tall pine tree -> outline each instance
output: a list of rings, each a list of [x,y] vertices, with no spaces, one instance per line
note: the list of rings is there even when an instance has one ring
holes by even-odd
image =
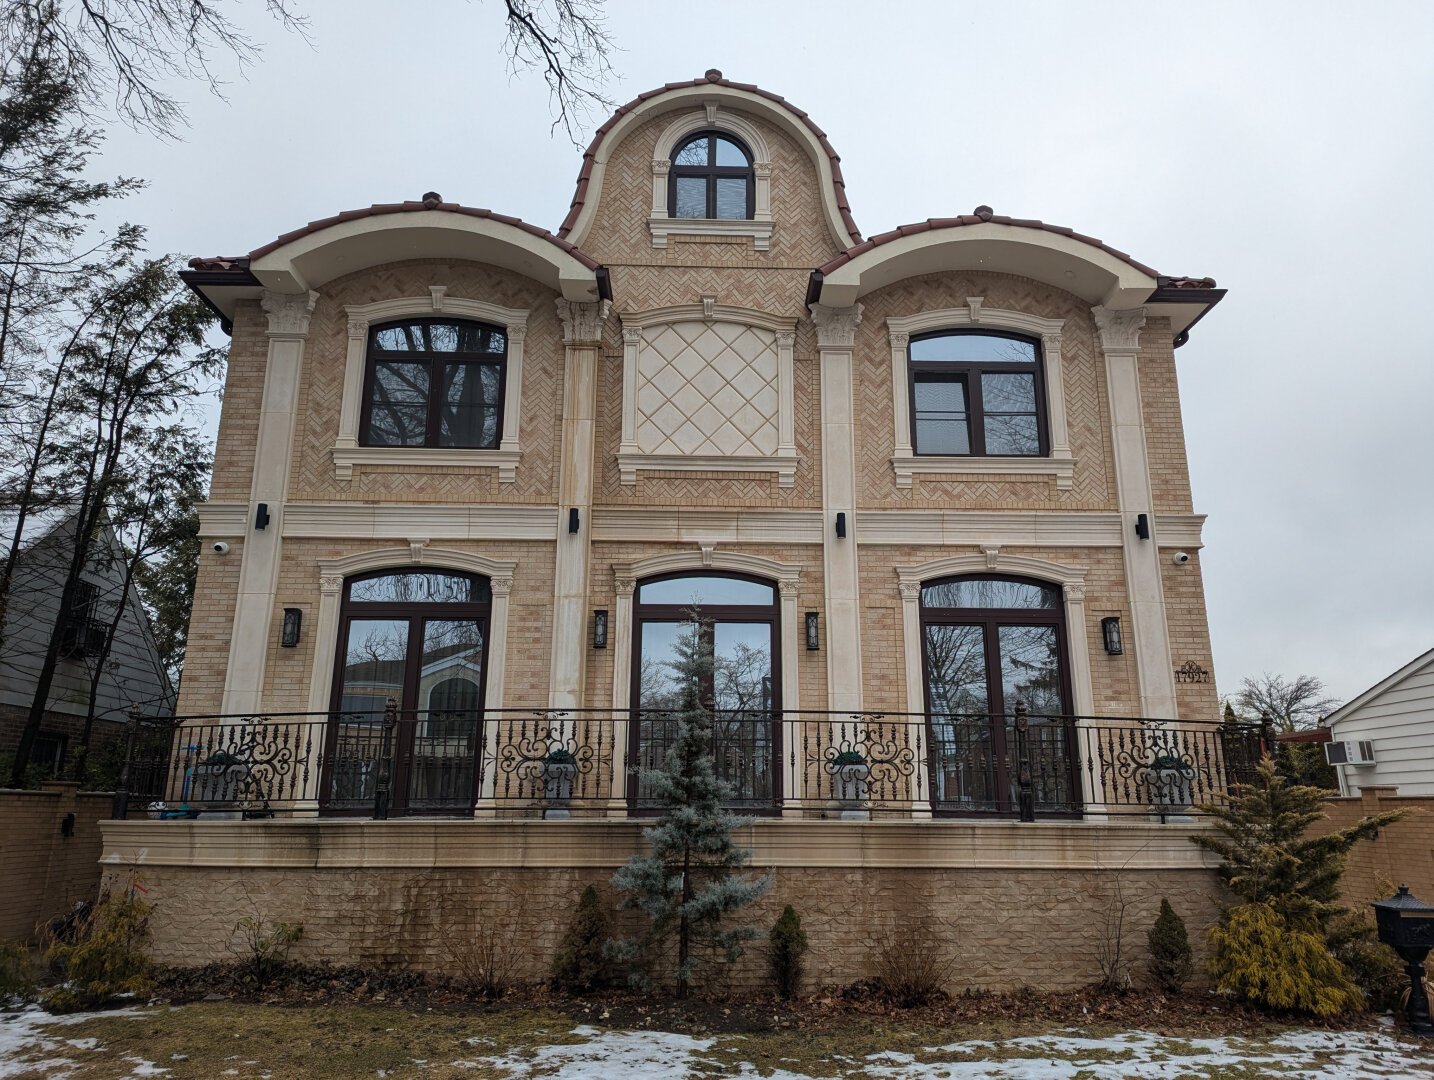
[[[729,788],[716,775],[712,749],[715,716],[706,698],[713,683],[714,665],[710,627],[695,610],[691,621],[679,638],[669,665],[681,693],[681,708],[665,722],[675,723],[676,731],[662,766],[643,775],[649,790],[666,806],[662,816],[644,832],[650,853],[633,857],[613,878],[614,885],[626,894],[621,907],[642,910],[651,922],[643,936],[615,943],[616,958],[634,966],[636,981],[645,985],[652,967],[674,951],[676,997],[686,998],[701,962],[733,963],[743,954],[745,944],[758,935],[752,927],[728,925],[731,916],[763,895],[771,885],[770,876],[755,880],[739,873],[751,856],[732,836],[742,820],[722,807]]]

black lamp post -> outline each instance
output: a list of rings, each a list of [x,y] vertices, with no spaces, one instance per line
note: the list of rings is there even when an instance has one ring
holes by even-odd
[[[1405,963],[1405,968],[1411,979],[1411,988],[1405,1012],[1411,1031],[1423,1035],[1434,1035],[1434,1022],[1431,1018],[1430,1005],[1424,986],[1424,962],[1434,945],[1434,908],[1413,896],[1406,885],[1401,884],[1395,896],[1374,902],[1379,940],[1391,946]]]

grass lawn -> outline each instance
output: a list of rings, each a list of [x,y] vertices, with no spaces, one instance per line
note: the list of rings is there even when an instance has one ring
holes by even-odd
[[[843,1016],[764,1031],[661,1031],[626,1013],[621,1027],[607,1026],[600,1004],[586,1014],[525,1005],[431,1007],[369,1004],[269,1005],[225,1001],[141,1007],[57,1018],[35,1009],[0,1014],[0,1077],[4,1080],[97,1080],[157,1076],[178,1080],[392,1077],[457,1078],[472,1080],[550,1077],[565,1080],[655,1080],[668,1077],[887,1078],[894,1080],[972,1080],[976,1078],[1118,1080],[1134,1077],[1232,1079],[1267,1077],[1434,1077],[1434,1040],[1415,1045],[1388,1029],[1314,1030],[1273,1025],[1263,1032],[1211,1037],[1164,1026],[1161,1033],[1102,1022],[1085,1026],[1009,1018],[940,1025],[920,1018]]]

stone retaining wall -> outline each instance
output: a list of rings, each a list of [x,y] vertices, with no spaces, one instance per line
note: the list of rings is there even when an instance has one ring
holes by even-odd
[[[156,959],[179,966],[236,958],[235,922],[249,915],[305,925],[294,959],[459,973],[480,938],[496,939],[519,980],[542,978],[583,887],[592,882],[612,901],[611,873],[641,841],[635,822],[210,822],[106,822],[106,874],[118,882],[138,873],[156,909],[152,921]],[[1144,974],[1146,932],[1166,896],[1185,919],[1199,957],[1206,931],[1217,916],[1218,885],[1203,856],[1187,840],[1192,827],[1147,825],[767,822],[750,828],[755,873],[773,873],[774,886],[746,920],[765,933],[787,902],[800,913],[810,944],[808,985],[846,984],[869,976],[881,948],[912,948],[900,926],[939,940],[956,960],[955,989],[1073,988],[1098,979],[1098,955],[1124,905],[1125,955],[1137,980]],[[734,972],[738,985],[762,985],[760,942]]]

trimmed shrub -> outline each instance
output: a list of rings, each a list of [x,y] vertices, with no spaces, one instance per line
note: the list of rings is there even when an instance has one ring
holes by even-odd
[[[800,918],[791,905],[787,905],[769,933],[767,955],[770,978],[780,998],[789,1000],[799,991],[804,969],[803,957],[808,949],[807,939],[802,927]]]
[[[1148,969],[1155,983],[1162,991],[1172,994],[1179,993],[1191,975],[1193,968],[1192,952],[1184,922],[1166,899],[1162,898],[1160,912],[1148,935],[1150,954]]]
[[[0,944],[0,1005],[10,1000],[28,1001],[35,995],[36,981],[34,967],[29,950],[22,944]]]
[[[605,950],[610,934],[610,916],[595,887],[589,884],[582,893],[571,923],[554,954],[551,972],[551,982],[557,988],[573,993],[585,993],[607,986],[613,981]]]
[[[1212,954],[1209,967],[1220,992],[1267,1009],[1329,1017],[1363,1007],[1363,996],[1348,972],[1329,950],[1319,930],[1293,926],[1269,903],[1250,903],[1231,908],[1210,933]]]
[[[45,960],[63,974],[64,983],[44,995],[42,1002],[48,1010],[59,1012],[96,1007],[123,995],[148,993],[150,965],[145,952],[152,906],[138,897],[134,883],[121,895],[105,892],[85,922],[79,927],[74,944],[56,942],[47,952]]]

